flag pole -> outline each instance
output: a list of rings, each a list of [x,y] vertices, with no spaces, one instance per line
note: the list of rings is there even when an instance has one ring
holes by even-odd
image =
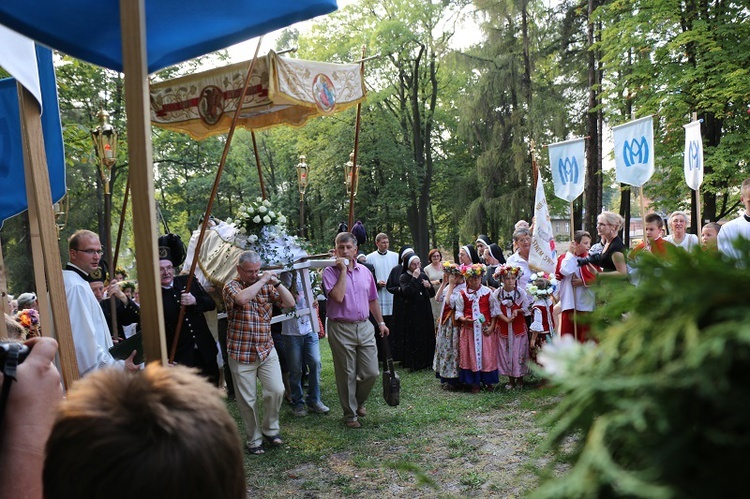
[[[354,221],[354,198],[356,194],[355,189],[358,184],[357,177],[357,165],[359,142],[359,137],[361,121],[361,109],[362,105],[360,100],[357,105],[357,108],[355,124],[355,129],[354,146],[352,158],[352,176],[350,188],[349,206],[348,225],[348,229],[351,231]],[[365,55],[366,47],[362,45],[362,58],[360,64],[360,70],[364,80],[364,73]]]
[[[650,251],[650,244],[646,236],[645,229],[645,214],[646,216],[645,207],[645,203],[644,198],[643,187],[642,184],[639,188],[639,193],[641,213],[643,238],[644,246],[646,250]]]
[[[246,95],[253,72],[258,58],[258,53],[263,39],[262,35],[259,39],[254,56],[248,68],[247,74],[242,89],[238,98],[238,104],[229,129],[211,193],[208,202],[201,227],[184,292],[189,294],[194,278],[194,274],[198,261],[200,251],[210,219],[211,210],[218,191],[220,181],[234,133],[242,110],[242,103]],[[172,347],[169,354],[169,363],[171,364],[174,360],[182,325],[186,311],[185,305],[181,305],[179,314],[175,329]],[[259,173],[260,171],[260,164],[258,163]]]
[[[0,310],[2,310],[3,314],[7,314],[13,310],[9,309],[7,283],[6,279],[2,249],[2,242],[0,239],[0,299],[2,299],[2,303],[0,303]],[[7,338],[8,336],[5,318],[3,316],[3,320],[0,321],[0,338]]]

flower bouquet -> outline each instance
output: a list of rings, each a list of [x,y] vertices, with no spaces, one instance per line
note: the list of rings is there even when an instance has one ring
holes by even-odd
[[[40,327],[40,319],[38,311],[34,309],[24,309],[16,313],[15,320],[26,330],[25,338],[41,336]]]
[[[267,227],[273,227],[273,232],[283,231],[286,220],[285,216],[273,210],[271,202],[258,197],[256,200],[247,205],[240,205],[236,219],[227,219],[226,222],[233,225],[238,228],[240,236],[246,238],[248,243],[253,244],[259,241],[268,232]]]

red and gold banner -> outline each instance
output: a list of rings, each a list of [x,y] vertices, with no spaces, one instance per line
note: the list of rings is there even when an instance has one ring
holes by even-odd
[[[243,104],[238,125],[251,130],[260,130],[283,124],[300,127],[311,117],[333,114],[355,105],[366,97],[366,92],[359,64],[334,64],[288,58],[271,53],[257,60]],[[154,126],[188,134],[197,140],[228,132],[250,62],[243,62],[150,85],[151,121]]]

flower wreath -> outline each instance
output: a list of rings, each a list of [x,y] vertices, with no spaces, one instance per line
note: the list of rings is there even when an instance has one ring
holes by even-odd
[[[460,268],[461,274],[467,278],[472,277],[479,277],[483,275],[486,271],[486,267],[482,264],[473,264],[471,265],[461,265]]]
[[[507,264],[505,264],[498,267],[493,275],[493,277],[497,278],[501,277],[505,275],[512,275],[518,279],[523,273],[523,268],[514,266]]]
[[[461,270],[458,264],[448,261],[446,261],[442,263],[443,271],[453,275],[462,275]]]
[[[527,292],[536,298],[543,299],[549,298],[557,289],[558,282],[554,274],[550,274],[545,272],[538,272],[531,275],[527,287]]]

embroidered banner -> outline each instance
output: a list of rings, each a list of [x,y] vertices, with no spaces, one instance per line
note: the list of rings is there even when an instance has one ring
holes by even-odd
[[[529,259],[529,268],[535,271],[543,271],[551,274],[555,272],[556,262],[556,257],[555,242],[544,188],[540,172],[538,172],[534,210],[534,220]]]
[[[359,64],[335,64],[287,58],[271,52],[266,56],[257,59],[243,104],[238,126],[254,130],[260,130],[283,124],[301,127],[310,117],[330,115],[356,105],[367,96]],[[214,135],[225,133],[229,130],[250,62],[243,62],[151,85],[150,92],[152,125],[184,133],[198,140]]]

